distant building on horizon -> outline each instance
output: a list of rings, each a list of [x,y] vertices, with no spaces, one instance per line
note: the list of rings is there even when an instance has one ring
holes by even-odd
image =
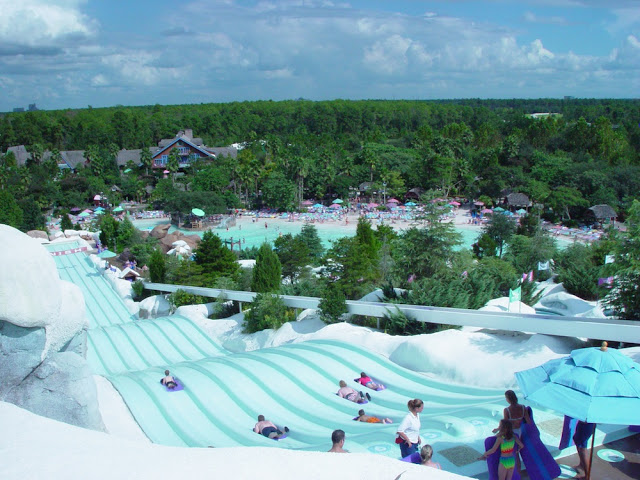
[[[37,111],[39,110],[36,105],[36,103],[32,103],[34,104],[29,104],[27,109],[26,111]],[[24,107],[14,107],[13,110],[14,113],[18,113],[25,112],[25,109]]]

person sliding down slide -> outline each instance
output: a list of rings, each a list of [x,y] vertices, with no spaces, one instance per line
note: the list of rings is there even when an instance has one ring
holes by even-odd
[[[170,371],[169,370],[165,370],[165,375],[166,376],[161,379],[161,384],[168,388],[169,389],[174,389],[177,387],[177,383],[174,378],[174,377],[170,375]]]
[[[366,400],[364,393],[355,391],[353,388],[347,386],[346,382],[344,380],[340,380],[339,384],[340,388],[336,394],[342,398],[344,398],[355,403],[367,403],[367,401],[371,399],[370,393],[366,393]]]
[[[366,372],[361,372],[359,378],[353,380],[368,388],[378,391],[383,390],[386,388],[384,385],[374,382],[369,376],[364,373]]]
[[[284,432],[279,429],[276,425],[269,421],[265,419],[264,415],[258,415],[258,421],[253,428],[254,432],[262,435],[268,438],[273,439],[278,439],[285,438],[289,432],[289,428],[285,426],[284,428]]]
[[[365,414],[365,412],[362,408],[358,413],[358,416],[353,419],[360,422],[373,423],[380,423],[389,424],[394,422],[390,418],[386,418],[382,419],[381,418]]]

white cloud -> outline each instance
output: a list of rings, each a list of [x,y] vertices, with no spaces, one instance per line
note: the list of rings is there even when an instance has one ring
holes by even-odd
[[[106,77],[102,74],[99,74],[94,76],[91,80],[91,86],[96,87],[102,87],[110,85],[110,83]]]
[[[523,20],[528,23],[543,24],[565,25],[568,23],[566,19],[560,16],[556,16],[540,17],[529,11],[527,11],[523,16]]]
[[[372,46],[365,49],[364,56],[364,63],[373,70],[389,75],[404,71],[408,63],[407,52],[411,44],[411,40],[398,35],[394,35],[384,40],[375,42]]]
[[[78,5],[85,3],[84,1],[8,0],[0,0],[0,42],[27,46],[31,47],[60,45],[71,39],[85,38],[93,35],[98,27],[97,22],[78,11]]]
[[[282,69],[265,71],[264,74],[265,78],[270,79],[283,79],[290,78],[293,76],[293,72],[289,68],[286,68]]]

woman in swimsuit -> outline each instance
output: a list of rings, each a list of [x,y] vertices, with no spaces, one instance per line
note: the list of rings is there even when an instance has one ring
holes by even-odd
[[[512,425],[514,433],[521,436],[521,426],[523,422],[531,424],[531,419],[530,421],[528,410],[525,406],[518,403],[518,398],[513,390],[507,390],[505,393],[505,397],[509,405],[504,411],[503,418],[510,421]],[[494,429],[492,433],[496,433],[499,429]]]
[[[515,469],[517,456],[516,443],[521,450],[524,447],[519,438],[513,432],[512,422],[506,419],[502,419],[499,426],[499,430],[496,436],[496,441],[491,449],[485,452],[478,460],[485,459],[492,454],[499,448],[501,453],[499,461],[498,474],[498,480],[511,480]]]

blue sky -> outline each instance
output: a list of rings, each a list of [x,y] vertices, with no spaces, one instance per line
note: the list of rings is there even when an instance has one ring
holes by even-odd
[[[0,112],[34,103],[44,109],[137,105],[223,102],[263,99],[366,99],[517,98],[562,97],[637,98],[640,91],[640,2],[636,0],[490,0],[486,1],[278,0],[172,0],[0,0]]]

